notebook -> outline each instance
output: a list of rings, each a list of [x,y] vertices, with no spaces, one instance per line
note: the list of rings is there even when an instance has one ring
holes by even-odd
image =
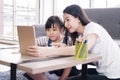
[[[18,38],[20,49],[21,54],[28,55],[27,52],[27,47],[31,45],[37,45],[36,40],[35,30],[34,26],[17,26]]]

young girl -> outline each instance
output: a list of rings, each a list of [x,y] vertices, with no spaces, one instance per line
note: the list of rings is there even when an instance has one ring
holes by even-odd
[[[61,45],[66,46],[66,39],[63,34],[64,28],[65,30],[64,24],[61,19],[57,16],[52,16],[50,17],[49,17],[45,25],[45,29],[47,37],[49,38],[48,42],[48,46],[53,47],[60,47],[56,45],[53,46],[52,44],[58,43],[57,44],[61,43],[65,43]],[[68,76],[73,76],[79,74],[79,70],[76,69],[76,67],[71,67],[73,68],[69,68],[58,70],[52,71],[43,73],[43,74],[32,75],[30,74],[31,77],[35,80],[66,80]]]
[[[88,78],[87,80],[120,80],[120,49],[118,45],[114,41],[106,30],[100,25],[90,20],[87,16],[84,11],[80,6],[76,5],[71,5],[67,7],[66,7],[63,12],[63,16],[65,24],[65,26],[70,33],[74,43],[75,41],[75,40],[84,42],[86,39],[88,44],[88,49],[91,54],[98,54],[102,55],[102,60],[100,60],[95,64],[97,68],[96,71],[98,74],[97,73],[95,77]],[[36,56],[33,54],[37,54],[39,57],[42,53],[42,56],[60,55],[74,55],[75,48],[74,46],[68,47],[62,48],[64,47],[57,48],[53,48],[49,49],[49,48],[44,48],[40,47],[36,50],[39,52],[35,53],[31,52],[33,50],[37,48],[34,46],[29,46],[28,49],[29,50],[28,53],[29,54],[33,56]],[[70,80],[82,80],[81,77],[77,77]],[[45,51],[47,49],[50,51],[48,52],[54,52],[51,54]],[[100,75],[103,75],[104,77],[104,79],[100,79]],[[81,35],[84,36],[81,38],[77,38]],[[40,52],[41,50],[44,51],[45,52]],[[46,55],[43,55],[44,54]]]

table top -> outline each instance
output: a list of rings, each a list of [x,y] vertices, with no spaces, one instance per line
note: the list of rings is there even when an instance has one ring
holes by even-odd
[[[34,74],[48,71],[59,69],[70,67],[75,66],[79,64],[83,64],[91,62],[94,62],[99,60],[103,57],[99,56],[101,55],[89,54],[87,59],[85,60],[76,60],[75,61],[74,56],[65,56],[67,57],[63,56],[61,57],[45,58],[32,57],[30,56],[22,55],[19,53],[15,53],[18,52],[18,49],[3,49],[1,50],[0,51],[0,64],[1,64],[5,65],[10,66],[10,62],[11,63],[17,64],[17,68],[21,70],[23,70],[30,73]]]
[[[76,60],[75,61],[74,56],[68,57],[63,57],[62,59],[62,57],[49,60],[45,61],[41,61],[31,62],[23,64],[19,64],[18,67],[20,69],[28,72],[34,74],[48,71],[60,69],[70,67],[75,66],[79,64],[83,64],[97,61],[101,59],[102,57],[100,55],[96,55],[90,54],[89,56],[88,54],[88,59],[86,60]]]

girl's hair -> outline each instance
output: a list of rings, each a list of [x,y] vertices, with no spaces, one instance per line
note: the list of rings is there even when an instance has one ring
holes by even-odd
[[[64,22],[57,16],[50,16],[46,22],[45,26],[45,30],[49,29],[53,26],[54,28],[54,24],[58,25],[59,29],[61,29],[65,30]],[[65,42],[67,45],[67,37],[66,39],[67,35],[65,38]]]
[[[58,25],[59,27],[59,29],[65,29],[65,27],[63,21],[57,16],[50,16],[46,22],[45,26],[45,30],[46,30],[52,27],[53,26],[54,28],[54,24]]]
[[[91,20],[89,19],[85,12],[80,6],[76,5],[71,5],[67,7],[63,10],[63,13],[66,13],[72,15],[73,17],[78,18],[83,26],[87,25]],[[78,33],[76,32],[72,33],[69,33],[73,41],[74,44],[76,38],[78,37]],[[68,34],[68,31],[66,30],[67,31],[66,34]]]

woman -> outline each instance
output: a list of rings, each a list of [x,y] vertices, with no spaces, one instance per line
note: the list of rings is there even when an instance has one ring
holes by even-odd
[[[97,66],[96,72],[99,73],[95,75],[98,75],[89,80],[95,80],[99,79],[99,75],[103,75],[105,80],[120,80],[120,67],[119,69],[120,63],[120,49],[119,47],[114,41],[106,30],[100,25],[96,23],[91,21],[87,16],[83,9],[80,6],[76,5],[71,5],[67,7],[66,7],[63,12],[63,16],[65,24],[66,29],[67,27],[68,32],[70,32],[73,42],[77,41],[76,40],[80,42],[84,42],[86,39],[88,44],[88,49],[91,54],[98,54],[102,55],[102,60],[101,60],[94,64]],[[65,51],[63,47],[55,49],[53,48],[48,48],[49,51],[55,51],[51,54],[47,53],[49,52],[44,51],[45,55],[42,56],[58,55],[59,52],[59,55],[74,55],[74,49],[75,51],[74,46],[70,47],[65,47]],[[30,51],[35,51],[37,55],[38,56],[42,54],[44,53],[40,52],[42,49],[42,51],[46,49],[42,48],[39,48],[39,49],[35,47],[33,46],[31,46],[28,48],[29,52],[27,52],[31,55],[36,56]],[[80,77],[78,77],[78,80],[80,80]],[[75,78],[71,80],[76,80]],[[79,37],[82,36],[81,38]],[[37,51],[35,50],[37,49]],[[73,53],[71,53],[72,51]],[[101,80],[103,80],[102,78]]]

